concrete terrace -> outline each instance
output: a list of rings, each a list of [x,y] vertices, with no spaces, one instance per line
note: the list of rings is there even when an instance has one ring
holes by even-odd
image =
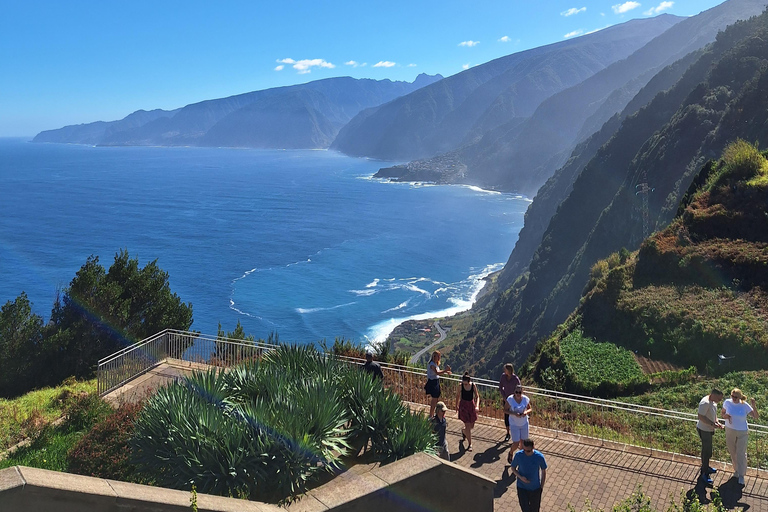
[[[619,501],[629,496],[639,484],[658,510],[665,510],[672,496],[679,500],[681,492],[698,494],[703,504],[711,499],[711,489],[696,484],[699,462],[697,458],[592,439],[570,434],[532,427],[530,435],[536,442],[536,448],[544,454],[549,466],[542,502],[542,511],[565,510],[570,503],[579,511],[583,510],[585,499],[589,499],[593,507],[608,510]],[[501,421],[481,418],[473,431],[473,452],[466,452],[460,444],[462,423],[456,418],[456,411],[448,411],[448,440],[452,461],[461,466],[471,469],[496,482],[494,494],[494,510],[498,512],[519,512],[515,481],[505,467],[509,444],[503,442],[505,432]],[[768,474],[751,470],[742,489],[732,478],[731,464],[713,463],[719,472],[713,476],[714,486],[719,490],[724,503],[728,508],[768,512]],[[204,365],[167,362],[147,372],[106,396],[113,403],[137,400],[166,383]],[[413,404],[414,409],[423,409],[423,405]]]

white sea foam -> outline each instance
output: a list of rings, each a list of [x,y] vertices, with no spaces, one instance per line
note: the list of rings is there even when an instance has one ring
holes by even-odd
[[[402,309],[408,305],[410,301],[410,299],[406,301],[405,301],[394,307],[386,310],[381,313],[386,313]]]
[[[470,275],[467,279],[469,283],[469,292],[467,298],[457,297],[449,297],[448,300],[453,306],[441,310],[428,312],[399,318],[391,318],[380,322],[369,328],[366,337],[369,343],[379,343],[385,341],[392,331],[400,324],[409,320],[421,320],[439,317],[444,317],[451,316],[471,308],[485,284],[484,278],[503,267],[503,263],[497,263],[488,265],[478,272]]]
[[[306,314],[313,313],[321,311],[327,311],[349,306],[357,303],[354,301],[349,303],[341,304],[329,307],[305,308],[296,308],[295,311],[301,314]]]
[[[480,187],[472,185],[465,185],[463,186],[467,188],[474,191],[484,193],[498,195],[496,194],[501,194],[503,193],[498,191],[492,190],[484,189]]]
[[[348,290],[349,292],[354,294],[358,296],[369,296],[373,295],[377,293],[377,290],[368,288],[370,289],[358,290]]]
[[[380,280],[377,278],[370,283],[366,285],[366,288],[370,288],[375,287],[377,286]]]

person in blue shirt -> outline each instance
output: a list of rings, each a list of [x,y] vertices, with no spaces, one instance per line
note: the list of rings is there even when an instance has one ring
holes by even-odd
[[[534,449],[534,441],[526,438],[523,442],[523,450],[516,453],[510,461],[511,470],[517,479],[517,490],[519,502],[522,512],[539,512],[542,493],[546,478],[547,463],[542,453]]]

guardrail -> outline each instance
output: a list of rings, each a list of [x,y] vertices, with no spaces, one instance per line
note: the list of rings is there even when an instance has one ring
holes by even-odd
[[[692,412],[670,410],[644,405],[561,392],[524,385],[524,393],[531,399],[532,409],[530,424],[535,427],[550,430],[556,436],[561,432],[590,438],[605,446],[611,443],[620,443],[660,452],[677,453],[698,457],[700,453],[700,441],[696,428],[698,403],[692,405]],[[427,370],[381,363],[385,385],[396,391],[404,400],[418,404],[429,405],[429,399],[424,389]],[[484,420],[498,420],[498,426],[504,429],[504,415],[502,398],[498,390],[498,382],[486,379],[473,378],[480,395],[480,415]],[[768,472],[768,426],[749,422],[750,432],[748,446],[748,463],[751,468]],[[451,411],[455,409],[461,377],[441,377],[442,399]],[[716,432],[713,449],[713,460],[731,462],[726,446],[724,433]]]
[[[524,393],[531,398],[533,411],[529,419],[532,426],[553,431],[555,435],[562,432],[584,436],[604,444],[616,442],[663,452],[670,452],[698,456],[700,452],[700,442],[696,429],[697,413],[683,412],[624,402],[524,386]],[[98,391],[102,396],[167,360],[178,360],[222,367],[229,367],[246,360],[259,359],[267,351],[277,349],[278,345],[261,342],[249,342],[174,330],[166,330],[99,361],[97,373]],[[429,400],[425,392],[426,369],[381,363],[385,384],[405,401],[429,406]],[[497,381],[485,379],[473,379],[481,397],[479,414],[485,420],[499,420],[499,426],[503,428],[504,414]],[[750,422],[750,433],[748,445],[748,461],[751,468],[768,472],[768,426]],[[441,377],[443,400],[450,409],[455,407],[460,381],[460,377]],[[723,433],[715,433],[713,460],[730,461]],[[349,357],[339,357],[353,364],[363,364],[365,360]],[[698,404],[692,404],[691,410],[695,411]]]
[[[123,349],[99,361],[97,367],[97,391],[101,397],[168,360],[174,360],[223,367],[232,366],[242,361],[261,358],[264,352],[276,349],[278,345],[257,341],[252,342],[171,329],[167,329],[157,334]]]

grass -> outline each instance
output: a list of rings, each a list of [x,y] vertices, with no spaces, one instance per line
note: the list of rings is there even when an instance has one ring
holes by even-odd
[[[60,386],[33,391],[13,399],[0,399],[0,452],[5,450],[32,434],[35,429],[45,424],[49,424],[62,416],[64,407],[64,398],[70,395],[84,393],[92,393],[96,391],[96,379],[78,382],[70,380]]]
[[[54,427],[48,432],[44,433],[30,444],[17,449],[8,457],[0,461],[0,469],[18,465],[64,472],[68,470],[67,455],[71,448],[81,439],[85,432],[79,431],[72,431],[62,428]]]

